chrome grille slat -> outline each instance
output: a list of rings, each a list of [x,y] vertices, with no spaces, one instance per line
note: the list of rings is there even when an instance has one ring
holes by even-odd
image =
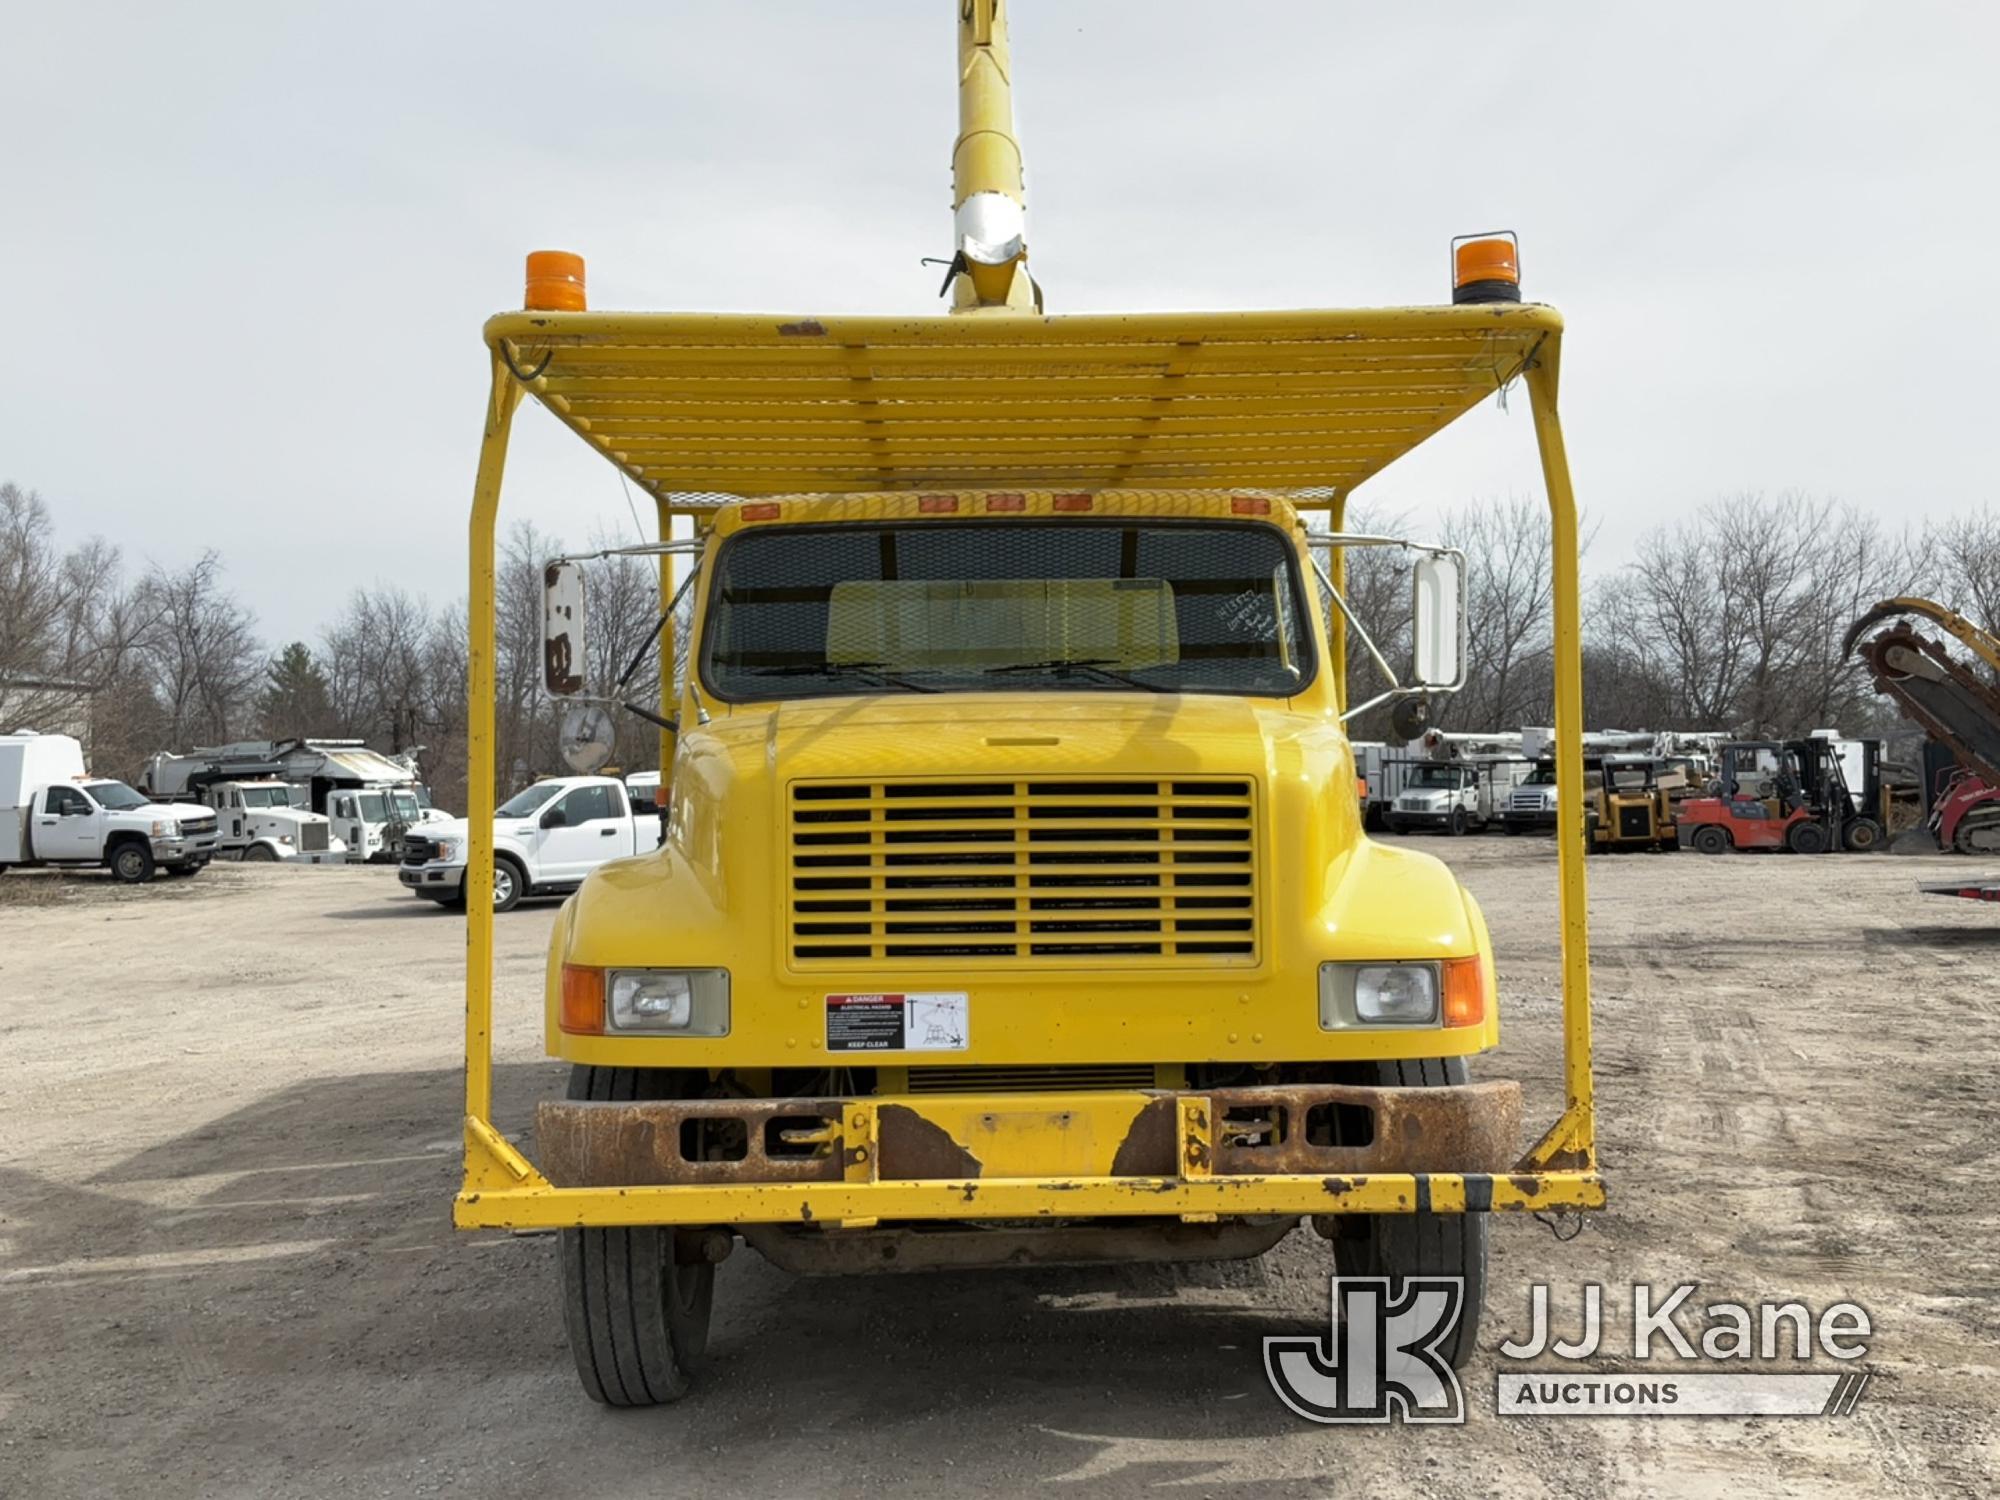
[[[854,965],[1020,958],[1171,964],[1181,960],[1255,962],[1257,929],[1255,788],[1248,778],[1171,778],[1154,781],[1047,778],[1010,780],[800,782],[790,787],[786,918],[790,959],[799,965]]]

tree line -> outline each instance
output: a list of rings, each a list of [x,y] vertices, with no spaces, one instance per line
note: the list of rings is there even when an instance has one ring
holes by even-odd
[[[467,675],[464,600],[434,601],[391,584],[354,590],[314,641],[265,642],[213,550],[180,567],[127,568],[118,548],[99,537],[64,543],[40,495],[0,483],[0,697],[12,728],[49,726],[75,711],[73,683],[88,685],[95,769],[135,780],[150,753],[252,738],[355,737],[388,752],[416,751],[441,806],[463,806]],[[1848,623],[1879,598],[1913,593],[1937,599],[1990,626],[2000,621],[2000,513],[1991,509],[1894,531],[1848,504],[1793,495],[1722,497],[1652,528],[1629,563],[1586,576],[1583,650],[1586,721],[1591,727],[1715,730],[1753,738],[1789,736],[1828,726],[1875,733],[1904,727],[1838,647]],[[1444,728],[1505,730],[1553,720],[1549,515],[1538,500],[1458,507],[1430,524],[1391,514],[1350,513],[1352,531],[1431,536],[1462,548],[1470,558],[1468,679],[1464,691],[1437,706]],[[565,706],[542,693],[542,569],[562,541],[521,522],[504,538],[498,578],[496,684],[497,773],[502,790],[562,767],[558,736]],[[611,682],[647,641],[658,619],[657,577],[651,559],[609,558],[591,563],[591,682]],[[1348,549],[1346,597],[1386,658],[1397,665],[1408,658],[1408,572],[1395,548]],[[617,763],[627,770],[653,768],[657,742],[652,728],[621,715]],[[1382,686],[1366,650],[1350,649],[1349,702],[1360,703]],[[649,659],[623,696],[657,702],[657,669]],[[1357,718],[1355,737],[1391,739],[1384,710]]]

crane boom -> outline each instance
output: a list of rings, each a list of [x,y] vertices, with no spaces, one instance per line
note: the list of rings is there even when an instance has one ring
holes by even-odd
[[[959,133],[953,151],[955,248],[952,263],[953,313],[1040,311],[1040,296],[1026,268],[1025,201],[1021,152],[1013,130],[1010,53],[1004,0],[958,0]]]

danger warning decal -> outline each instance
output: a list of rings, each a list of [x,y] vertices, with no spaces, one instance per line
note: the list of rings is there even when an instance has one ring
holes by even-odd
[[[964,992],[830,994],[825,997],[827,1048],[830,1052],[962,1051],[968,1048],[968,995]]]

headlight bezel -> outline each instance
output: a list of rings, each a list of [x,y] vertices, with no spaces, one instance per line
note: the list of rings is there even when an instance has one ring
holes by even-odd
[[[1323,1032],[1457,1031],[1491,1024],[1495,990],[1489,961],[1483,954],[1432,960],[1370,959],[1324,961],[1319,967],[1318,1018]],[[1357,985],[1364,972],[1384,969],[1422,971],[1428,975],[1429,1013],[1424,1019],[1403,1015],[1369,1017],[1357,1002]]]
[[[706,1040],[727,1037],[731,1029],[730,971],[719,968],[620,967],[603,969],[603,1027],[606,1035],[684,1037]],[[629,999],[621,1006],[621,987],[650,981],[683,981],[687,998],[685,1023],[678,1025],[668,1024],[668,1016],[645,1016],[632,1013]]]

